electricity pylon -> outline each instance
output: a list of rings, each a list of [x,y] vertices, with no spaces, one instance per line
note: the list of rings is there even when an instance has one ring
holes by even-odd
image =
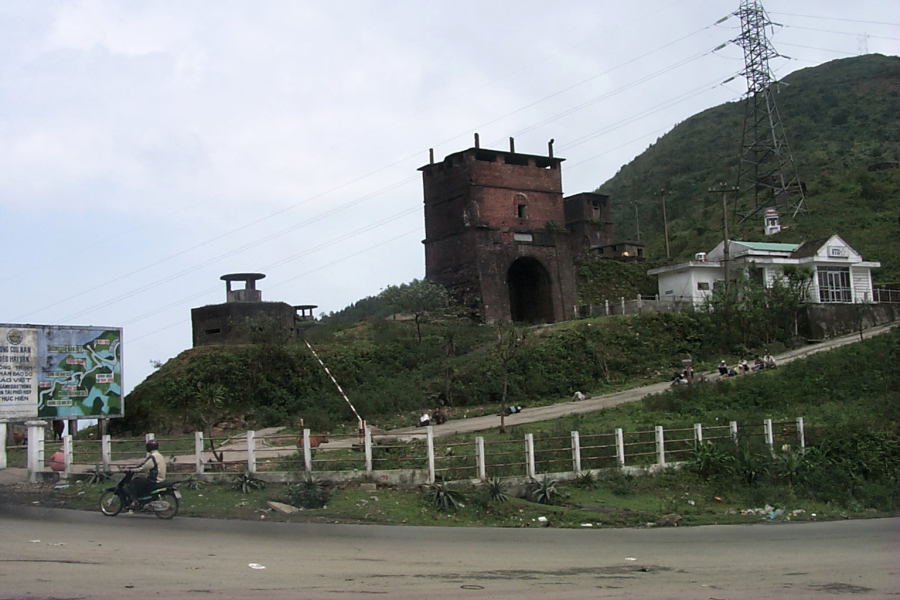
[[[769,67],[769,58],[783,57],[772,47],[766,32],[775,24],[770,20],[759,0],[741,0],[740,7],[735,14],[741,20],[741,35],[733,41],[743,49],[745,69],[741,74],[747,79],[747,90],[737,185],[741,191],[742,203],[735,202],[735,212],[742,222],[762,209],[773,205],[791,213],[792,217],[805,208],[805,194],[785,134],[775,99],[779,85]]]

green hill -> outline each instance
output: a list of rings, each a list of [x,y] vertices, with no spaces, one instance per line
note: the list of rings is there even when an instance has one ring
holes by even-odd
[[[454,410],[496,410],[499,402],[531,405],[568,399],[575,390],[600,393],[640,381],[665,379],[688,352],[700,365],[715,363],[725,355],[747,357],[766,348],[776,352],[793,341],[766,310],[757,320],[745,309],[733,321],[731,335],[706,313],[644,315],[586,320],[515,332],[523,337],[505,354],[497,328],[443,316],[423,323],[421,337],[413,323],[383,320],[396,309],[383,294],[357,302],[320,323],[307,334],[360,411],[373,425],[404,424],[413,412],[444,402]],[[900,236],[897,224],[900,169],[869,171],[871,164],[897,160],[900,125],[896,109],[900,84],[900,58],[875,55],[835,61],[789,75],[779,97],[779,105],[801,176],[808,186],[808,209],[771,241],[797,242],[839,233],[868,259],[882,261],[875,282],[900,281]],[[322,430],[353,420],[350,410],[303,344],[194,348],[171,360],[137,387],[126,399],[127,418],[116,426],[137,431],[205,428],[227,417],[253,426],[283,424],[302,417],[308,426]],[[713,247],[720,240],[721,200],[705,191],[717,181],[734,179],[743,111],[738,102],[709,109],[678,125],[599,188],[613,197],[620,237],[633,224],[633,210],[619,198],[644,198],[641,225],[651,258],[664,256],[658,188],[667,187],[673,260]],[[585,260],[579,267],[579,301],[592,302],[654,291],[645,274],[648,264],[596,260]],[[761,219],[738,226],[733,238],[762,239]]]
[[[778,242],[795,242],[823,238],[837,231],[866,258],[883,263],[873,274],[876,282],[900,282],[900,233],[898,229],[898,192],[900,188],[900,169],[869,171],[871,165],[900,159],[900,56],[869,55],[835,61],[794,72],[785,78],[777,96],[778,107],[800,178],[807,185],[807,211],[799,214],[795,221],[783,215],[784,232],[767,239]],[[632,199],[638,203],[640,228],[649,258],[665,258],[660,188],[668,189],[667,200],[671,249],[674,260],[689,258],[694,252],[708,250],[721,240],[721,195],[707,192],[719,182],[736,182],[744,104],[737,102],[711,108],[679,124],[597,189],[613,198],[618,238],[634,238],[636,229]],[[731,238],[762,240],[762,214],[740,223],[733,219]]]

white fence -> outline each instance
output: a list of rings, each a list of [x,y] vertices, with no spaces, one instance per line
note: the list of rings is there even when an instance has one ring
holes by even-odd
[[[199,431],[192,437],[160,439],[161,450],[169,459],[169,479],[177,479],[176,472],[211,477],[245,471],[273,479],[288,479],[299,474],[313,474],[319,479],[337,481],[360,479],[406,484],[429,483],[439,480],[482,480],[494,477],[537,477],[548,473],[561,478],[577,476],[586,471],[614,467],[661,468],[687,458],[699,442],[721,440],[738,441],[739,431],[737,421],[724,425],[704,426],[698,423],[694,427],[628,431],[618,428],[609,433],[586,434],[574,430],[567,435],[536,438],[530,432],[520,439],[489,439],[479,436],[472,442],[441,442],[430,426],[420,433],[374,435],[368,427],[360,435],[346,436],[315,435],[305,429],[300,436],[284,435],[257,436],[255,430],[233,436],[214,449]],[[144,456],[141,441],[116,440],[104,435],[101,440],[77,440],[65,435],[61,442],[46,442],[43,421],[29,423],[26,451],[29,480],[36,481],[47,471],[44,458],[48,449],[63,453],[56,467],[62,477],[94,471],[108,472],[118,465],[134,464]],[[770,419],[740,432],[741,439],[757,437],[773,452],[776,444],[788,443],[797,448],[806,448],[803,418],[775,423]],[[0,455],[0,465],[6,466],[8,449],[4,446]],[[192,446],[193,453],[172,454]],[[22,451],[21,445],[10,449]]]
[[[632,298],[621,297],[616,300],[605,300],[601,303],[576,306],[576,312],[580,318],[615,315],[638,314],[666,312],[690,312],[696,308],[692,297],[681,297],[660,299],[658,295],[650,296],[638,295]]]

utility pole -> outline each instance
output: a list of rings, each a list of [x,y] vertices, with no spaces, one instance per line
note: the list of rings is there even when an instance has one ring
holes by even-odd
[[[667,260],[671,258],[670,250],[669,237],[667,218],[666,205],[666,200],[667,190],[661,187],[660,192],[662,208],[662,214],[664,222],[664,231],[666,250],[666,254]]]
[[[639,220],[638,204],[635,197],[635,192],[632,180],[629,178],[626,182],[626,186],[628,190],[628,200],[633,205],[635,220],[635,229],[636,241],[641,241],[641,236]]]
[[[636,241],[641,241],[641,236],[639,222],[638,204],[632,197],[632,201],[634,208],[635,214],[636,236]]]
[[[710,193],[722,193],[722,221],[723,243],[723,250],[724,256],[723,260],[724,280],[725,291],[727,292],[729,277],[730,250],[729,245],[727,207],[727,196],[728,192],[736,192],[740,189],[735,186],[728,186],[720,181],[717,186],[709,188]]]

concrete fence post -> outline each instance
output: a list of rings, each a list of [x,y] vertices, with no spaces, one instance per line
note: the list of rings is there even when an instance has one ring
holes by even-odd
[[[26,462],[28,477],[29,481],[33,483],[38,481],[38,473],[43,471],[44,457],[44,428],[46,425],[46,421],[29,421],[25,423],[27,430],[27,455]]]
[[[643,307],[643,298],[639,293],[636,298],[638,313]]]
[[[372,433],[371,429],[366,426],[364,430],[364,447],[366,470],[367,475],[371,475],[373,471],[373,452]]]
[[[729,424],[730,434],[733,441],[736,445],[739,442],[738,425],[736,421],[730,421]]]
[[[533,433],[527,433],[525,437],[526,449],[526,475],[533,480],[536,476],[536,472]]]
[[[772,420],[770,419],[764,419],[764,425],[765,441],[771,453],[774,453],[774,440]]]
[[[662,426],[655,426],[655,433],[656,449],[657,459],[657,464],[662,468],[666,467],[665,452],[665,446],[664,431]]]
[[[71,473],[73,458],[73,440],[72,435],[67,434],[63,436],[64,468],[64,472],[67,477]]]
[[[433,426],[429,425],[427,429],[426,441],[427,451],[428,479],[428,483],[434,483],[436,480],[435,457],[434,452],[434,447]]]
[[[483,481],[487,479],[486,472],[486,460],[485,453],[484,438],[480,436],[475,438],[476,448],[476,454],[478,478]]]
[[[7,451],[6,447],[7,441],[7,424],[4,422],[0,424],[0,469],[6,469],[8,464],[7,459]]]
[[[302,448],[304,460],[304,466],[305,472],[309,473],[312,472],[312,457],[310,441],[310,429],[303,429],[303,433]]]
[[[111,460],[111,437],[108,433],[101,436],[101,444],[100,448],[101,454],[101,462],[104,473],[105,472],[110,470]]]
[[[621,313],[619,314],[625,315],[625,299],[624,297],[620,297],[620,301]]]
[[[203,474],[205,466],[203,459],[204,439],[204,435],[202,431],[195,431],[194,436],[194,449],[195,469],[195,473],[199,475]]]
[[[247,454],[247,471],[250,473],[256,473],[256,466],[255,430],[249,430],[246,432]]]
[[[576,475],[580,476],[582,472],[581,461],[580,436],[579,431],[571,431],[571,444],[573,463],[573,469]]]
[[[694,423],[694,429],[695,445],[699,445],[702,444],[703,439],[702,424],[700,423]]]
[[[616,450],[617,462],[620,468],[625,466],[625,457],[624,434],[622,428],[616,428],[615,431]]]
[[[796,421],[797,425],[798,442],[801,453],[805,451],[805,440],[804,421],[804,417],[798,417]]]
[[[608,299],[604,299],[604,314],[609,317],[610,312],[609,301]]]

